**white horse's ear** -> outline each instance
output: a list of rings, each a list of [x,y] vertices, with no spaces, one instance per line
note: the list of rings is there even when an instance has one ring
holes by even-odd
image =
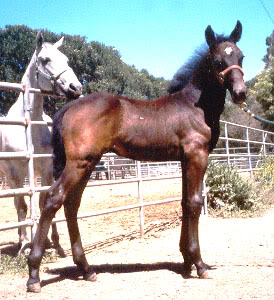
[[[61,38],[61,39],[54,44],[54,46],[56,49],[60,47],[63,43],[64,37]]]
[[[37,34],[36,39],[36,49],[39,51],[41,49],[44,42],[44,39],[41,31],[40,30]]]

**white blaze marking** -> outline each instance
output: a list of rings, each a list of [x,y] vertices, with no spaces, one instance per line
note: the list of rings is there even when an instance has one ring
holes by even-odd
[[[232,47],[228,47],[223,51],[225,51],[227,55],[231,55],[231,54],[233,51]]]

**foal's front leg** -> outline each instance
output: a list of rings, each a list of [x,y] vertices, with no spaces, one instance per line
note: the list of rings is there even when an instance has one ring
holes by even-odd
[[[97,276],[96,274],[88,263],[85,256],[84,250],[82,245],[80,233],[78,225],[77,215],[81,200],[82,192],[77,191],[71,194],[73,199],[69,197],[65,203],[64,202],[64,207],[70,239],[73,258],[74,263],[78,266],[81,271],[83,275],[84,280],[91,281],[97,281]]]
[[[85,280],[90,281],[96,281],[97,279],[96,273],[94,272],[87,262],[82,244],[78,224],[77,215],[81,200],[82,194],[90,177],[91,172],[95,167],[99,160],[100,159],[94,159],[85,164],[85,162],[80,162],[68,160],[64,174],[70,174],[70,187],[68,193],[66,193],[66,198],[64,204],[65,213],[70,239],[73,258],[74,263],[78,266],[82,273]]]
[[[188,276],[191,272],[191,268],[193,264],[196,266],[198,275],[201,278],[208,278],[207,265],[202,261],[200,250],[198,229],[199,225],[199,219],[203,202],[202,199],[202,182],[207,164],[207,152],[201,151],[195,152],[182,162],[183,176],[183,196],[182,205],[183,215],[180,245],[180,249],[184,258],[184,270]]]

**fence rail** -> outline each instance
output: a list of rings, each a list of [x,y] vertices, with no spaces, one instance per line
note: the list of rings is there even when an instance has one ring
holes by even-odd
[[[87,187],[118,184],[137,183],[139,202],[135,204],[99,211],[80,214],[77,218],[84,218],[97,216],[132,209],[139,209],[140,221],[140,233],[143,234],[144,222],[143,211],[144,207],[177,201],[181,200],[181,198],[174,198],[149,202],[143,202],[142,185],[143,181],[156,180],[163,180],[177,178],[181,178],[182,172],[180,162],[138,162],[124,158],[118,157],[113,154],[105,154],[102,159],[96,170],[92,173],[92,178],[97,179],[101,176],[103,180],[97,180],[88,183]],[[224,136],[220,136],[220,140],[225,142],[225,147],[215,149],[210,156],[210,160],[217,160],[223,163],[233,163],[240,167],[242,171],[246,171],[253,175],[254,166],[258,167],[260,160],[267,155],[273,155],[274,151],[274,133],[248,127],[229,122],[221,121],[221,126],[224,126]],[[0,153],[0,159],[23,159],[27,160],[28,166],[28,186],[23,188],[4,190],[0,191],[0,198],[11,197],[18,195],[30,196],[31,218],[23,222],[8,223],[0,225],[0,231],[18,228],[24,226],[32,226],[32,239],[35,233],[38,223],[37,213],[35,209],[36,198],[35,197],[36,192],[46,191],[49,187],[45,186],[41,187],[36,187],[34,183],[34,177],[33,160],[37,158],[53,157],[51,154],[34,154],[31,138],[31,127],[40,124],[44,124],[51,125],[51,122],[37,121],[31,121],[28,106],[28,94],[33,93],[46,94],[36,89],[27,89],[21,84],[4,83],[0,81],[0,90],[11,90],[24,93],[24,102],[25,120],[7,120],[4,118],[0,118],[0,124],[13,125],[20,125],[26,127],[26,139],[28,147],[27,151],[17,152],[10,152]],[[233,138],[228,128],[236,126],[245,131],[246,139]],[[207,213],[206,191],[204,182],[203,196],[204,200],[204,213]],[[249,138],[251,132],[255,132],[261,136],[261,139],[253,140]],[[231,143],[244,143],[245,146],[235,148],[231,147]],[[54,218],[53,222],[64,222],[65,218]]]

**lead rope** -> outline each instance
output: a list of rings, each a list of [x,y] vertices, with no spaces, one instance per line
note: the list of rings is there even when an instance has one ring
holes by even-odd
[[[249,114],[252,117],[258,121],[262,122],[267,124],[274,125],[274,121],[272,121],[259,117],[261,116],[256,115],[250,111],[248,107],[246,102],[244,102],[244,103],[240,105],[240,109],[245,112]]]

